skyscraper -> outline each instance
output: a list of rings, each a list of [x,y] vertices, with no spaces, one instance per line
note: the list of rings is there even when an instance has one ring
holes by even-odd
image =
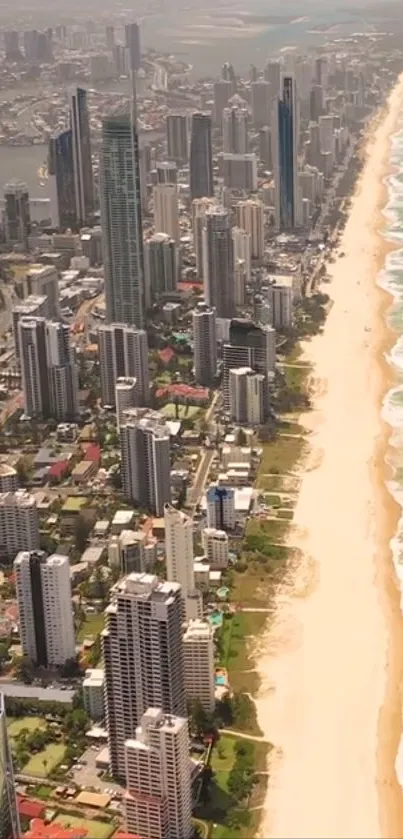
[[[232,154],[222,153],[220,156],[220,173],[223,178],[224,185],[230,189],[244,190],[250,192],[257,190],[257,158],[254,153],[248,154]]]
[[[31,225],[30,220],[29,198],[28,189],[25,183],[17,180],[14,180],[7,183],[4,189],[4,221],[6,242],[11,246],[15,244],[21,244],[26,250],[28,247],[28,237]]]
[[[176,185],[169,183],[160,184],[154,188],[154,224],[156,233],[166,233],[179,244],[179,222],[178,193]]]
[[[298,147],[298,117],[295,79],[291,76],[284,76],[282,84],[282,95],[275,110],[274,128],[275,162],[276,226],[280,229],[291,229],[299,224],[297,151]]]
[[[264,255],[264,207],[261,201],[257,200],[250,199],[239,202],[236,206],[236,214],[237,224],[250,235],[251,247],[251,255],[253,259],[262,259]]]
[[[255,373],[250,367],[243,367],[239,368],[232,368],[229,372],[229,389],[230,415],[232,420],[237,423],[246,424],[250,426],[255,426],[263,424],[265,416],[265,376],[260,373]]]
[[[270,120],[270,115],[272,96],[270,83],[262,79],[251,83],[251,96],[252,118],[253,125],[257,128],[268,124]]]
[[[76,215],[75,184],[73,164],[73,136],[71,128],[59,133],[49,141],[48,162],[48,171],[50,190],[51,214],[52,226],[63,229],[76,228]]]
[[[14,561],[21,641],[23,653],[38,667],[56,667],[64,665],[67,660],[75,659],[75,639],[70,574],[70,566],[68,557],[57,554],[47,557],[43,551],[20,551]]]
[[[196,260],[196,268],[199,279],[203,279],[204,275],[203,248],[203,240],[204,218],[207,210],[213,206],[217,206],[217,199],[208,197],[195,199],[192,203],[192,217],[193,243]]]
[[[188,120],[187,114],[175,113],[169,113],[166,118],[167,155],[170,160],[174,160],[178,163],[187,163],[189,155]]]
[[[246,154],[248,151],[248,121],[249,117],[247,108],[234,107],[224,109],[222,118],[223,136],[223,150],[225,153],[238,154]]]
[[[265,409],[266,415],[269,409],[268,374],[274,372],[276,357],[276,334],[274,329],[270,326],[257,325],[246,319],[233,319],[230,324],[229,341],[223,345],[223,385],[224,401],[228,411],[230,406],[230,373],[231,369],[243,367],[251,368],[254,372],[261,373],[265,378]]]
[[[5,703],[5,697],[3,693],[0,693],[0,836],[5,839],[20,839],[22,833],[20,828],[13,768],[12,754],[8,737]]]
[[[131,834],[158,839],[189,839],[193,834],[192,811],[191,776],[190,772],[188,722],[186,718],[172,715],[164,715],[160,708],[149,708],[143,716],[140,725],[136,731],[136,738],[127,740],[125,748],[127,793],[125,797],[125,827]]]
[[[159,414],[135,409],[125,414],[120,430],[122,469],[122,487],[124,496],[128,501],[135,502],[144,509],[158,516],[163,514],[165,504],[171,500],[170,472],[170,438],[168,428]]]
[[[125,114],[111,116],[103,121],[102,143],[100,159],[100,198],[103,244],[107,317],[109,322],[118,322],[142,328],[145,316],[144,307],[144,274],[140,182],[138,134],[135,120]]]
[[[279,61],[269,61],[266,65],[264,72],[264,77],[266,81],[270,83],[271,89],[271,95],[275,101],[280,94],[281,78],[281,65]]]
[[[35,498],[22,489],[15,492],[5,492],[0,495],[0,553],[2,561],[13,560],[19,550],[33,551],[39,549],[40,544],[39,521]]]
[[[236,268],[240,261],[242,261],[244,266],[246,283],[250,281],[251,273],[251,237],[250,233],[240,227],[233,227],[232,230],[233,248],[234,254],[234,267]]]
[[[77,88],[70,98],[70,117],[72,136],[73,166],[77,225],[82,226],[92,221],[94,212],[94,194],[92,164],[90,132],[87,91],[81,88]]]
[[[130,62],[130,69],[132,72],[136,72],[140,69],[141,61],[140,36],[139,24],[135,22],[130,24],[125,25],[125,44],[129,54]]]
[[[183,674],[182,609],[180,586],[176,583],[160,582],[155,575],[141,573],[132,573],[116,585],[113,603],[106,610],[106,627],[102,635],[102,642],[105,670],[106,719],[108,734],[111,772],[115,777],[126,778],[125,741],[134,737],[142,716],[149,707],[160,708],[166,713],[184,716],[186,711]]]
[[[200,302],[196,305],[192,315],[194,347],[194,365],[196,382],[201,385],[211,388],[217,373],[217,346],[216,323],[216,312],[214,308]]]
[[[165,540],[167,581],[180,583],[186,619],[191,619],[194,615],[195,593],[194,562],[193,529],[193,520],[182,511],[172,507],[169,503],[164,506]],[[202,614],[202,600],[200,596],[200,617]]]
[[[146,241],[144,247],[145,279],[145,286],[147,306],[159,301],[162,295],[176,290],[178,275],[178,254],[176,242],[168,235],[164,233],[156,233]]]
[[[114,407],[116,394],[115,390],[117,378],[135,377],[136,381],[137,394],[140,406],[147,405],[149,398],[148,349],[147,334],[144,330],[118,323],[100,326],[98,332],[102,404]]]
[[[230,531],[234,529],[236,524],[235,505],[235,492],[234,488],[220,485],[211,485],[206,491],[207,521],[207,527],[226,531]]]
[[[229,318],[233,316],[235,308],[234,297],[233,254],[233,248],[231,232],[231,216],[229,210],[219,206],[210,208],[205,215],[205,225],[203,233],[204,261],[204,294],[206,302],[216,309],[217,317]]]
[[[211,119],[210,115],[199,113],[194,113],[192,117],[191,142],[190,149],[190,189],[191,199],[214,196],[213,178],[212,149],[211,132]]]
[[[183,638],[184,662],[184,674],[186,698],[188,702],[199,702],[207,714],[213,713],[215,705],[215,687],[214,642],[214,632],[209,623],[201,620],[193,620],[189,623]]]
[[[18,324],[18,333],[24,402],[24,413],[31,418],[46,418],[53,417],[59,421],[74,420],[78,414],[78,382],[74,348],[69,345],[69,325],[38,318],[21,317]]]
[[[213,88],[214,102],[214,122],[221,130],[222,126],[222,117],[224,108],[227,108],[230,99],[234,92],[232,83],[228,80],[222,79],[221,80],[214,82]]]

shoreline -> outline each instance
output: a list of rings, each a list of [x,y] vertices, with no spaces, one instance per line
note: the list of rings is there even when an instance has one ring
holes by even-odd
[[[281,724],[276,726],[276,717],[279,713],[284,727],[286,714],[275,707],[282,699],[277,694],[284,690],[286,700],[297,700],[298,688],[293,693],[287,685],[285,677],[290,669],[290,660],[294,657],[295,663],[302,667],[301,674],[305,678],[307,666],[301,649],[304,643],[304,622],[309,618],[308,629],[312,630],[309,606],[304,610],[303,606],[314,596],[318,601],[318,591],[324,587],[320,581],[321,571],[321,558],[315,548],[320,545],[320,539],[310,538],[309,525],[311,521],[313,531],[318,529],[301,496],[305,491],[305,485],[314,483],[319,488],[318,473],[323,473],[321,489],[326,479],[326,470],[322,463],[326,458],[328,446],[318,450],[316,445],[312,446],[313,467],[312,472],[303,471],[301,490],[296,512],[301,508],[303,512],[297,523],[309,532],[301,531],[298,540],[306,555],[305,568],[301,571],[305,583],[302,596],[298,591],[291,593],[282,592],[281,597],[290,598],[286,610],[281,603],[279,611],[283,613],[280,619],[281,631],[268,628],[266,643],[266,654],[259,662],[262,687],[257,703],[259,724],[264,733],[285,754],[281,760],[278,755],[271,766],[273,775],[269,782],[260,828],[262,836],[313,836],[344,836],[375,835],[399,838],[403,835],[403,795],[395,771],[395,762],[402,731],[403,635],[403,620],[400,610],[400,593],[393,565],[390,541],[395,535],[401,509],[387,488],[386,481],[391,478],[392,468],[385,462],[393,429],[380,417],[384,398],[394,382],[393,369],[385,357],[385,353],[391,350],[396,340],[396,334],[387,323],[386,316],[392,304],[392,295],[377,284],[378,272],[384,267],[387,253],[395,248],[395,244],[384,238],[386,220],[382,212],[387,204],[387,187],[384,179],[390,174],[390,146],[403,101],[403,77],[399,78],[388,98],[388,106],[383,118],[375,123],[367,139],[364,150],[365,162],[354,192],[353,202],[348,221],[340,243],[339,253],[351,244],[351,228],[358,220],[360,202],[364,206],[363,190],[371,196],[371,185],[377,194],[371,201],[373,216],[367,208],[361,236],[364,245],[360,265],[357,260],[358,246],[351,248],[346,260],[339,256],[331,268],[333,283],[345,281],[343,267],[352,268],[355,255],[359,276],[365,289],[350,291],[362,305],[365,295],[368,321],[361,313],[361,322],[371,323],[364,329],[372,332],[364,340],[365,351],[360,373],[355,378],[362,387],[364,364],[371,373],[370,390],[371,405],[361,407],[355,397],[356,407],[361,408],[363,423],[368,422],[368,435],[367,444],[371,443],[371,451],[364,464],[367,475],[366,495],[370,484],[370,495],[366,500],[372,511],[366,509],[367,527],[371,529],[372,579],[363,581],[375,591],[368,590],[369,605],[375,594],[381,615],[374,615],[367,609],[366,620],[369,627],[382,617],[384,636],[376,663],[379,674],[381,665],[384,679],[383,689],[378,680],[374,680],[374,692],[381,690],[377,703],[376,714],[370,712],[368,723],[371,727],[372,745],[375,751],[373,773],[367,771],[368,777],[361,785],[360,795],[368,796],[368,788],[372,790],[372,797],[378,799],[370,815],[362,813],[362,826],[358,814],[349,813],[345,818],[338,818],[339,827],[332,820],[331,813],[323,802],[321,815],[314,815],[307,804],[300,802],[302,820],[291,816],[284,816],[285,801],[296,787],[296,765],[288,767],[288,790],[279,788],[287,773],[287,750],[281,741],[281,733],[276,738],[276,728],[281,732]],[[322,406],[327,402],[322,393],[340,380],[340,371],[330,370],[321,373],[319,346],[322,339],[329,344],[328,334],[331,329],[328,318],[323,337],[315,338],[308,345],[308,352],[314,365],[314,375],[318,372],[321,382],[319,396],[315,397],[312,414],[303,418],[303,423],[314,437],[326,434],[326,424],[332,426]],[[338,315],[330,313],[330,323],[334,325],[335,318],[340,316],[340,289],[334,292],[334,284],[329,287],[330,298],[337,302]],[[377,411],[370,426],[365,414],[365,407]],[[362,266],[366,257],[371,260],[369,277]],[[302,635],[291,640],[287,637],[287,622],[295,635]],[[329,806],[334,804],[328,788],[332,782],[328,779],[326,791]],[[364,533],[362,549],[369,551],[368,534]],[[364,636],[358,650],[365,655]],[[362,679],[366,685],[368,674],[363,667]],[[347,513],[347,506],[340,503],[341,512]],[[318,665],[313,664],[313,673],[317,678]],[[370,241],[370,252],[367,257],[365,245]],[[353,693],[349,699],[354,703],[359,699]],[[352,771],[352,784],[359,784]],[[351,572],[345,571],[346,581],[350,580]],[[350,339],[351,347],[357,349],[357,343]],[[325,823],[333,825],[326,833]],[[367,643],[371,648],[372,638],[367,637]],[[291,735],[282,738],[289,744]],[[296,727],[295,734],[305,735]],[[276,681],[276,667],[281,677]],[[352,583],[360,585],[360,581],[353,579]],[[326,770],[326,758],[323,765],[324,774]],[[357,806],[358,811],[363,804],[362,800]],[[368,578],[368,566],[364,572]],[[346,442],[341,435],[340,443]],[[357,527],[357,550],[359,544]],[[330,705],[328,713],[333,713]],[[302,761],[298,767],[302,771]],[[359,464],[362,470],[362,459]],[[327,727],[324,721],[323,730]]]

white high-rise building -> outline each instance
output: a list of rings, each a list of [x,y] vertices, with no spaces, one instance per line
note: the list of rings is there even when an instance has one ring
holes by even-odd
[[[48,318],[58,320],[60,316],[59,291],[59,278],[58,273],[55,267],[38,263],[30,265],[23,283],[24,299],[31,296],[40,297],[46,296],[47,300],[46,306]]]
[[[270,83],[264,80],[258,80],[251,83],[251,94],[252,122],[256,128],[269,124],[270,120],[270,114],[272,98],[272,89]]]
[[[224,109],[222,118],[223,138],[223,151],[227,153],[244,154],[248,153],[248,122],[249,116],[247,108],[242,108],[234,106],[234,107]]]
[[[246,280],[249,284],[251,276],[251,236],[249,230],[248,232],[240,227],[232,227],[232,233],[234,256],[234,265],[240,260],[243,261],[246,275]]]
[[[214,634],[209,622],[201,620],[194,620],[189,623],[183,638],[184,668],[184,675],[186,698],[188,702],[199,702],[207,714],[213,713],[215,704],[215,676],[214,653]]]
[[[204,553],[212,570],[222,570],[227,568],[229,559],[229,544],[228,535],[225,531],[212,528],[204,528],[202,532],[202,544]]]
[[[40,545],[39,520],[35,498],[22,489],[15,492],[8,492],[0,494],[0,554],[5,559],[13,559],[19,550],[30,551],[38,550]]]
[[[188,621],[194,616],[196,600],[195,593],[194,568],[193,525],[193,520],[183,512],[167,504],[164,510],[165,534],[166,566],[167,580],[180,583],[185,610],[185,616]],[[202,600],[201,596],[197,614],[202,615]]]
[[[204,219],[207,210],[217,205],[217,200],[213,198],[204,197],[206,198],[198,198],[192,201],[192,218],[193,242],[196,259],[196,269],[199,280],[204,278],[204,264],[203,241]]]
[[[18,339],[24,399],[24,413],[31,418],[53,418],[59,421],[67,421],[76,419],[78,414],[78,379],[74,347],[70,346],[69,325],[58,322],[48,321],[43,318],[22,317],[18,322]]]
[[[105,699],[111,771],[115,777],[126,778],[125,741],[134,737],[142,716],[149,707],[160,707],[167,714],[186,716],[186,710],[183,673],[182,607],[180,586],[176,583],[160,582],[155,575],[141,573],[131,573],[114,587],[113,600],[106,610],[106,627],[102,634],[102,642],[105,672]]]
[[[254,372],[251,368],[245,367],[243,368],[231,369],[229,375],[229,389],[230,415],[232,420],[238,423],[254,426],[260,425],[264,423],[265,413],[265,388],[266,380],[264,375],[259,373]]]
[[[216,310],[204,303],[198,303],[193,311],[192,315],[194,346],[194,365],[196,382],[201,385],[210,387],[213,383],[217,373],[217,345],[216,322]]]
[[[174,184],[167,183],[158,185],[154,189],[154,224],[156,233],[164,233],[170,236],[177,244],[179,241],[179,219],[178,196],[177,186]]]
[[[160,708],[150,707],[143,716],[137,729],[135,739],[127,739],[125,746],[126,774],[127,791],[124,804],[125,814],[125,827],[130,833],[149,839],[189,839],[193,834],[191,780],[189,754],[188,722],[186,718],[163,713]]]
[[[70,566],[68,557],[57,554],[47,557],[43,551],[20,551],[14,561],[14,567],[19,615],[19,622],[22,650],[37,667],[58,667],[75,658],[75,639],[72,598],[70,578]]]
[[[133,409],[125,412],[120,429],[121,455],[122,461],[122,483],[123,493],[126,500],[138,503],[141,507],[158,516],[163,514],[165,504],[171,501],[170,471],[170,437],[168,428],[160,414]]]
[[[119,377],[116,382],[115,393],[117,425],[118,432],[123,419],[123,413],[127,410],[136,407],[139,401],[138,398],[137,379],[133,377]]]
[[[251,243],[251,255],[253,259],[262,259],[264,255],[264,207],[261,201],[252,199],[239,202],[236,206],[236,218],[238,226],[250,235]]]
[[[115,389],[117,380],[122,377],[136,378],[139,405],[148,405],[149,396],[148,357],[147,331],[123,324],[100,325],[98,332],[102,404],[115,407],[116,393]]]

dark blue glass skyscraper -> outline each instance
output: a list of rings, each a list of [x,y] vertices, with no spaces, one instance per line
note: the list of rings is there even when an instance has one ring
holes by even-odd
[[[289,229],[298,226],[298,182],[297,159],[298,131],[298,118],[295,79],[291,76],[285,76],[282,81],[282,94],[277,105],[275,129],[276,133],[275,142],[275,178],[276,200],[276,218],[277,226],[281,229]]]

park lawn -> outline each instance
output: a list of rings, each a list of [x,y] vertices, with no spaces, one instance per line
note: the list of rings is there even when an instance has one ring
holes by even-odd
[[[65,744],[59,743],[51,743],[38,753],[33,755],[23,769],[22,774],[31,775],[35,777],[44,778],[48,776],[63,760],[66,750]]]
[[[104,627],[104,613],[96,613],[87,615],[78,632],[77,639],[79,642],[83,642],[85,638],[96,637],[100,634]]]
[[[81,818],[64,813],[60,813],[54,818],[53,823],[62,825],[67,828],[80,827],[87,830],[87,839],[109,839],[115,829],[115,826],[106,822]]]
[[[221,773],[225,773],[225,788],[226,786],[227,777],[233,767],[235,760],[235,751],[236,738],[224,734],[220,734],[219,743],[213,748],[211,759],[211,767],[217,779],[217,781]],[[224,783],[218,783],[222,787]]]
[[[231,689],[236,692],[253,694],[257,692],[259,685],[258,673],[253,671],[255,667],[254,656],[254,639],[258,638],[265,626],[268,615],[263,612],[246,612],[224,617],[220,661],[220,665],[227,669]],[[260,733],[255,717],[251,718],[247,726],[242,725],[242,730],[255,734]]]
[[[41,718],[33,716],[26,716],[16,719],[10,719],[7,726],[8,737],[13,741],[23,729],[28,730],[29,732],[41,730],[45,730],[47,725],[46,721]]]
[[[168,403],[160,409],[162,413],[165,417],[175,419],[176,417],[176,406],[178,409],[178,418],[183,420],[184,419],[189,419],[196,418],[200,412],[200,408],[196,406],[186,405],[179,405],[177,406],[173,403]]]

